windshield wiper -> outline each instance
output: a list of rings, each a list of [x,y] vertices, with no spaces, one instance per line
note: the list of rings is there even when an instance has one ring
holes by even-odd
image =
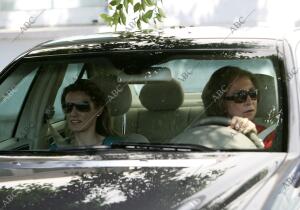
[[[123,142],[119,142],[111,145],[111,148],[114,149],[124,149],[129,150],[127,149],[137,150],[141,150],[146,151],[144,150],[151,151],[174,151],[187,152],[194,151],[209,152],[218,151],[218,150],[207,147],[201,145],[187,144],[161,144],[155,143],[157,144],[145,143],[137,143]]]
[[[125,142],[118,142],[111,145],[86,146],[78,147],[67,147],[57,148],[54,150],[20,150],[0,151],[0,155],[16,155],[14,154],[23,155],[43,155],[59,153],[60,154],[68,154],[73,153],[82,152],[90,154],[96,153],[100,151],[104,151],[106,152],[112,149],[119,149],[139,151],[161,151],[170,152],[174,151],[181,152],[190,152],[195,151],[200,152],[213,152],[221,150],[214,149],[200,145],[188,144],[162,144],[154,143],[156,144],[147,143]]]

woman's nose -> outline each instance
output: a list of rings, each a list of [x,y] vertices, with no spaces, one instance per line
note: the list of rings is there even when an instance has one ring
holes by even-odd
[[[252,100],[250,96],[248,95],[246,100],[246,104],[251,104]]]
[[[77,114],[77,110],[74,105],[73,107],[72,105],[71,113],[70,111],[70,116],[78,115]]]

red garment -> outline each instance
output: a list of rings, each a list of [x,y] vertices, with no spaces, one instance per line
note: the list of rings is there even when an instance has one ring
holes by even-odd
[[[265,149],[267,149],[271,147],[274,140],[276,136],[274,131],[268,135],[264,140]],[[256,127],[258,134],[265,129],[266,129],[266,127],[261,125],[257,125],[256,123]]]

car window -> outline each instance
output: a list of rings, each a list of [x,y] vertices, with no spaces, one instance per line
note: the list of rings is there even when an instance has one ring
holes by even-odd
[[[227,115],[212,111],[212,107],[224,107],[225,89],[220,88],[205,96],[204,90],[212,76],[222,67],[238,68],[246,71],[251,74],[254,79],[251,87],[240,94],[249,94],[244,101],[243,96],[238,95],[233,99],[228,95],[233,104],[237,105],[249,99],[257,103],[256,110],[244,110],[255,114],[252,120],[260,131],[270,127],[270,133],[264,137],[268,139],[268,135],[272,135],[272,140],[277,144],[268,143],[270,151],[282,151],[282,145],[283,117],[281,108],[284,103],[280,64],[281,60],[276,58],[277,52],[270,51],[258,52],[239,52],[229,55],[218,51],[208,52],[166,52],[158,54],[141,53],[141,52],[106,54],[101,56],[91,55],[84,58],[75,57],[71,59],[60,58],[44,59],[39,59],[38,64],[44,67],[42,72],[35,81],[35,88],[45,88],[42,96],[40,91],[32,91],[32,100],[28,102],[23,100],[34,76],[22,75],[22,80],[28,81],[22,97],[18,97],[20,110],[24,102],[28,106],[33,106],[36,111],[24,112],[22,119],[34,119],[34,129],[27,129],[26,140],[32,142],[29,150],[44,150],[74,147],[74,133],[95,121],[95,131],[103,134],[108,145],[121,141],[142,143],[179,145],[184,144],[202,146],[214,149],[257,149],[253,141],[246,136],[234,130],[230,130],[224,121]],[[102,97],[101,106],[97,107],[94,101],[95,97],[88,96],[75,103],[76,98],[65,106],[66,114],[62,111],[61,102],[61,97],[63,89],[76,81],[88,83],[82,87],[89,87],[91,82],[96,85],[93,90],[83,91],[85,95],[96,90]],[[18,122],[18,111],[14,109],[15,115],[10,122],[11,131],[3,134],[3,139],[12,137],[13,128]],[[71,112],[76,113],[68,123],[62,123]],[[47,115],[48,107],[53,107],[54,115]],[[96,112],[87,118],[80,118],[88,115],[92,109]],[[102,115],[107,120],[98,124],[97,120],[102,120]],[[217,121],[212,121],[211,116],[219,117]],[[5,88],[8,79],[1,85]],[[88,123],[79,127],[86,119]],[[1,111],[2,116],[9,114]],[[252,89],[258,90],[254,94]],[[209,58],[212,53],[216,54]],[[23,142],[22,137],[19,143]],[[81,80],[77,79],[81,75]],[[207,119],[211,121],[202,121]]]
[[[13,132],[17,122],[18,115],[19,115],[26,96],[35,76],[37,72],[37,67],[33,63],[28,65],[24,65],[24,68],[19,68],[18,71],[12,73],[1,85],[0,114],[0,141],[7,140],[13,136]]]

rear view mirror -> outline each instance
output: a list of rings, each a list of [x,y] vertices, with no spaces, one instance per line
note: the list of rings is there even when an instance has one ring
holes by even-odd
[[[120,73],[117,78],[117,82],[119,83],[138,84],[142,84],[151,82],[155,82],[168,81],[172,80],[172,77],[170,69],[166,67],[151,67],[142,71],[142,73],[138,74],[127,74],[123,72]]]

